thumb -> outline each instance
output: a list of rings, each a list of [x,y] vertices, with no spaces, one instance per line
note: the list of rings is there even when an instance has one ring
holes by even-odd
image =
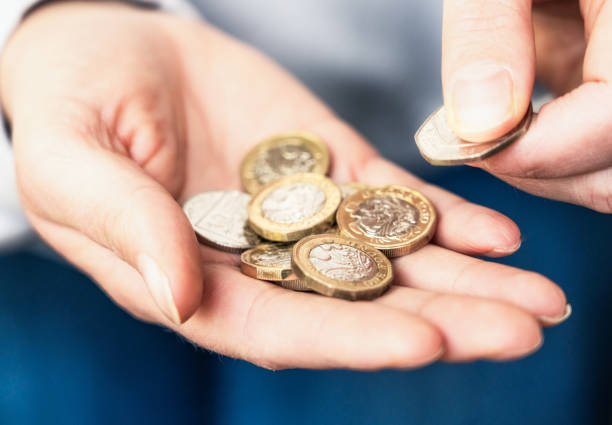
[[[78,129],[73,125],[59,125],[57,117],[30,120],[26,128],[15,123],[14,130],[15,152],[18,169],[18,178],[24,205],[32,213],[52,222],[82,233],[95,243],[108,249],[139,272],[151,295],[164,315],[177,324],[181,324],[195,312],[201,301],[203,273],[198,245],[193,231],[181,208],[166,189],[148,175],[134,162],[125,156],[107,149],[102,141],[96,140],[103,132]],[[61,252],[69,258],[71,252]]]
[[[442,66],[442,81],[447,118],[455,133],[463,139],[476,142],[488,141],[503,135],[517,125],[527,111],[533,86],[535,70],[535,56],[533,32],[531,21],[531,0],[494,1],[482,0],[446,0],[444,4]]]

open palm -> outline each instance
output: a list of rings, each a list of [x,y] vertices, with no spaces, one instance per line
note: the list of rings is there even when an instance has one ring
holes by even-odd
[[[43,8],[23,23],[2,57],[2,99],[12,123],[19,186],[24,206],[36,230],[58,251],[90,276],[120,305],[138,318],[168,326],[203,347],[271,368],[296,367],[347,367],[361,369],[419,366],[440,358],[453,361],[481,358],[501,359],[517,357],[535,350],[541,341],[540,322],[563,316],[566,306],[564,293],[541,275],[469,257],[465,254],[498,256],[511,253],[521,244],[519,231],[510,219],[423,182],[386,160],[293,78],[257,52],[204,24],[118,5],[57,4]],[[179,203],[206,189],[240,189],[239,164],[245,152],[257,141],[276,133],[306,129],[326,141],[332,157],[331,178],[339,182],[358,181],[370,184],[401,184],[422,191],[433,201],[440,219],[434,243],[413,254],[394,260],[395,284],[384,296],[370,302],[349,302],[308,293],[293,292],[240,274],[238,256],[199,246]]]

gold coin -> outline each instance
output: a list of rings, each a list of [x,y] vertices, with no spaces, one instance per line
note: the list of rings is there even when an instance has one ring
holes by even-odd
[[[361,240],[380,250],[389,257],[404,255],[416,251],[428,243],[434,235],[436,222],[436,212],[430,201],[422,194],[414,190],[395,185],[371,188],[357,192],[344,200],[338,209],[337,216],[337,222],[342,235]]]
[[[244,274],[257,279],[262,280],[270,281],[284,288],[296,291],[311,291],[305,282],[297,277],[292,270],[291,259],[293,244],[271,244],[261,244],[241,254],[241,270]]]
[[[474,143],[461,139],[454,134],[447,120],[444,105],[430,115],[417,131],[415,135],[416,144],[422,156],[430,163],[434,165],[456,165],[485,159],[500,151],[521,137],[528,130],[534,114],[531,103],[528,110],[519,124],[508,133],[494,140],[482,143]]]
[[[325,175],[329,167],[329,153],[324,143],[317,137],[309,133],[297,132],[276,135],[259,143],[248,152],[242,163],[240,172],[243,185],[248,192],[254,195],[264,186],[285,176],[301,173],[313,173]]]
[[[294,291],[305,292],[311,292],[311,290],[304,279],[299,279],[294,273],[285,279],[281,281],[274,281],[273,283],[277,284],[286,289],[289,289]]]
[[[287,176],[269,184],[260,190],[252,199],[248,207],[248,214],[249,224],[256,233],[267,239],[281,242],[294,241],[308,235],[322,232],[329,228],[335,218],[335,212],[341,200],[341,191],[331,180],[319,174],[307,173]]]
[[[294,245],[292,259],[293,268],[297,276],[305,281],[312,290],[321,294],[349,300],[357,300],[370,299],[380,296],[392,282],[392,267],[390,262],[380,251],[361,241],[337,235],[322,234],[306,237]]]
[[[344,199],[349,196],[361,190],[367,189],[368,185],[362,183],[354,182],[350,182],[348,183],[340,184],[339,186],[341,190],[342,194],[342,199]]]
[[[245,274],[254,278],[262,280],[275,281],[281,281],[285,279],[293,273],[291,265],[291,256],[293,244],[277,244],[269,243],[267,244],[261,244],[241,254],[241,271]]]
[[[229,252],[238,253],[257,245],[262,240],[248,226],[247,206],[251,198],[249,194],[239,191],[218,190],[201,193],[191,198],[184,204],[183,209],[193,228],[200,242],[218,249]]]

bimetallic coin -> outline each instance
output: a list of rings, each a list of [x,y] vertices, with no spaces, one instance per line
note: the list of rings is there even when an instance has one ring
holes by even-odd
[[[454,134],[447,120],[444,105],[429,116],[417,131],[415,135],[416,144],[422,156],[433,165],[456,165],[485,159],[500,151],[522,136],[529,128],[533,115],[534,115],[531,103],[525,116],[517,126],[505,135],[494,140],[482,143],[474,143],[461,139]]]
[[[291,256],[293,244],[261,244],[253,248],[241,253],[241,271],[248,276],[262,280],[277,281],[281,281],[285,279],[293,273],[291,265]]]
[[[349,196],[361,190],[369,188],[368,187],[368,186],[362,183],[354,182],[350,182],[348,183],[340,184],[339,186],[341,190],[342,194],[342,199],[344,199]]]
[[[436,214],[433,206],[427,198],[417,191],[400,186],[391,185],[362,190],[346,198],[339,207],[336,218],[342,235],[357,239],[367,243],[380,250],[389,257],[404,255],[419,249],[428,243],[434,235],[436,222]]]
[[[292,263],[296,275],[301,279],[314,291],[324,295],[351,300],[371,299],[380,296],[390,285],[393,277],[391,263],[380,251],[361,241],[331,234],[322,234],[310,236],[299,241],[293,248]]]
[[[285,177],[269,184],[260,190],[252,199],[248,207],[249,224],[253,230],[261,236],[267,239],[281,242],[294,241],[311,234],[319,233],[328,229],[333,223],[335,216],[335,212],[341,200],[341,191],[331,180],[319,174],[305,173]]]
[[[305,292],[311,292],[311,290],[307,284],[305,280],[299,278],[293,273],[285,279],[281,281],[273,281],[273,283],[277,284],[286,289],[289,289],[294,291]]]
[[[199,194],[190,199],[184,204],[183,209],[192,225],[195,232],[201,242],[215,248],[230,252],[241,252],[246,249],[250,249],[260,243],[261,239],[257,235],[248,225],[247,205],[252,197],[248,194],[238,191],[212,191]]]
[[[284,288],[296,291],[311,291],[305,282],[297,277],[292,270],[291,259],[293,244],[261,244],[256,247],[242,253],[241,258],[241,270],[244,274],[257,279],[270,281]]]
[[[329,167],[329,153],[324,143],[316,136],[306,133],[299,132],[276,135],[259,143],[248,152],[241,165],[241,176],[242,182],[247,191],[254,195],[265,185],[285,176],[301,173],[313,173],[325,175]]]

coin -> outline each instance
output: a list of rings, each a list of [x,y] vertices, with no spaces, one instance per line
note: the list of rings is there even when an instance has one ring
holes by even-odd
[[[215,248],[230,252],[241,252],[257,245],[262,240],[248,226],[247,206],[252,196],[240,191],[224,191],[220,190],[201,193],[191,198],[184,204],[183,209],[192,225],[195,232],[201,242]]]
[[[291,264],[291,259],[293,244],[270,244],[261,244],[241,254],[241,270],[244,274],[257,279],[270,281],[282,287],[296,291],[310,291],[304,280],[299,279],[293,272]]]
[[[319,174],[305,173],[284,177],[265,186],[253,197],[248,207],[248,213],[249,223],[252,229],[261,236],[267,239],[281,242],[294,241],[311,234],[319,233],[326,230],[333,223],[335,212],[341,200],[341,191],[331,180]]]
[[[517,126],[505,135],[491,141],[480,143],[474,143],[461,139],[454,134],[447,120],[444,105],[429,116],[417,131],[415,135],[416,144],[422,156],[430,163],[434,165],[456,165],[485,159],[500,151],[522,136],[528,130],[534,114],[531,103],[526,114]]]
[[[303,292],[311,292],[311,290],[307,284],[303,279],[298,279],[296,275],[292,273],[287,279],[280,281],[276,281],[272,283],[277,284],[286,289],[289,289],[294,291]]]
[[[392,282],[392,270],[390,261],[379,251],[371,246],[361,241],[331,234],[322,234],[307,237],[294,244],[292,259],[293,268],[297,276],[305,281],[308,286],[314,291],[324,295],[351,300],[372,299],[382,294]]]
[[[354,194],[345,199],[338,209],[336,219],[342,235],[361,240],[380,250],[389,257],[404,255],[417,250],[428,243],[435,233],[436,215],[433,205],[425,196],[414,190],[405,187],[394,185],[388,186],[365,189]]]
[[[265,140],[253,147],[246,155],[241,165],[241,177],[243,185],[248,192],[254,195],[265,185],[285,176],[301,173],[313,173],[325,175],[329,167],[329,153],[324,143],[317,137],[308,133],[299,132],[293,133],[280,134]]]
[[[293,273],[291,265],[291,256],[293,244],[278,244],[268,243],[259,245],[242,253],[241,256],[241,271],[247,275],[261,280],[278,281],[282,281]]]
[[[344,199],[349,196],[361,190],[369,188],[368,187],[368,186],[362,183],[354,182],[347,182],[349,183],[340,184],[339,186],[341,190],[342,194],[342,199]]]

